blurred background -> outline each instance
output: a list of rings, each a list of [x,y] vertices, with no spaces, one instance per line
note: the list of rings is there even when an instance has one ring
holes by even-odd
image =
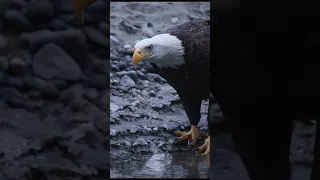
[[[156,35],[175,25],[179,25],[194,19],[209,19],[210,11],[210,2],[110,2],[110,65],[111,69],[110,76],[110,131],[111,165],[110,174],[112,178],[209,178],[209,157],[194,156],[186,144],[179,146],[172,146],[172,142],[176,138],[173,131],[183,128],[187,131],[190,129],[190,124],[180,102],[179,98],[174,89],[159,75],[152,73],[152,69],[149,64],[140,63],[135,70],[132,65],[132,57],[133,47],[137,41]],[[204,102],[202,108],[202,118],[199,124],[202,129],[207,129],[207,114],[208,102]]]
[[[21,180],[30,179],[34,180],[85,179],[107,179],[109,175],[109,142],[108,138],[109,130],[109,37],[109,3],[103,0],[99,0],[83,12],[85,24],[81,25],[80,20],[75,16],[74,0],[0,0],[0,153],[0,180],[14,179]]]

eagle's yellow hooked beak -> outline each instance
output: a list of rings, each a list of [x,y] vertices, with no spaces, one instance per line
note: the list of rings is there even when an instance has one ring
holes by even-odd
[[[136,49],[133,55],[133,59],[132,60],[134,68],[135,68],[138,63],[143,60],[144,56],[141,49],[139,48],[137,49]]]
[[[80,19],[81,23],[84,24],[83,14],[83,10],[98,0],[74,0],[74,2],[76,10],[76,14]]]
[[[135,68],[137,64],[146,58],[151,56],[152,54],[147,51],[146,52],[139,48],[137,48],[134,53],[133,56],[132,63],[133,61],[134,68]]]

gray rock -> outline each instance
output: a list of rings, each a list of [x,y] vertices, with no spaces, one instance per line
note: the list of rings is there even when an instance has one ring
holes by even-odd
[[[120,70],[118,66],[116,65],[111,65],[111,70],[115,71],[119,71]]]
[[[141,29],[142,33],[144,33],[148,38],[149,36],[149,38],[154,36],[155,34],[151,29],[146,26]]]
[[[81,67],[85,66],[88,55],[88,48],[85,35],[81,30],[68,29],[70,30],[58,31],[42,30],[31,32],[25,33],[21,33],[20,37],[21,41],[22,44],[26,44],[30,49],[35,50],[37,48],[50,43],[54,43],[60,46],[66,52],[75,60],[78,62]]]
[[[110,35],[110,45],[113,46],[119,45],[119,40],[114,36]]]
[[[17,6],[21,8],[25,6],[27,4],[25,0],[12,0],[12,3]]]
[[[109,40],[102,32],[97,29],[93,27],[85,27],[84,30],[90,41],[99,46],[101,46],[105,48],[108,48],[109,46]]]
[[[8,58],[4,56],[0,56],[0,72],[4,72],[7,71],[7,70],[9,66],[9,59]]]
[[[179,20],[179,18],[177,17],[175,17],[170,20],[172,24],[176,24]]]
[[[4,19],[9,26],[11,26],[17,30],[22,31],[28,31],[32,29],[32,25],[30,24],[28,20],[23,14],[23,13],[17,10],[7,10],[4,16]]]
[[[0,96],[1,96],[3,101],[13,107],[19,108],[24,107],[24,103],[27,98],[23,95],[16,89],[12,88],[2,88],[4,89],[0,89]]]
[[[50,44],[44,46],[42,49],[38,51],[34,57],[33,62],[33,70],[36,75],[45,79],[58,78],[65,80],[77,80],[81,79],[82,75],[82,72],[79,66],[62,48],[55,44],[50,43]]]
[[[25,72],[27,68],[28,65],[27,65],[25,61],[24,62],[21,58],[15,57],[11,59],[10,64],[10,68],[11,72],[18,74],[21,74]]]
[[[135,87],[136,85],[134,81],[127,75],[124,75],[120,80],[120,84],[125,87]]]
[[[44,101],[40,100],[32,100],[27,101],[23,104],[25,104],[25,109],[29,111],[37,110],[42,109],[43,105],[44,105]]]
[[[2,80],[1,84],[7,86],[17,88],[19,89],[23,87],[24,83],[21,77],[15,76],[11,76],[7,74],[5,74]]]
[[[6,49],[9,43],[8,38],[0,34],[0,53],[1,51],[2,50]]]
[[[60,90],[63,90],[67,88],[68,88],[68,83],[64,80],[58,79],[55,79],[48,81]]]
[[[100,22],[99,25],[99,27],[100,31],[106,34],[109,34],[110,33],[109,26],[108,24],[104,22]],[[110,39],[111,41],[111,37],[110,35]]]
[[[31,87],[39,90],[45,95],[56,98],[59,97],[59,92],[57,88],[53,85],[37,77],[31,75],[27,75],[25,76],[24,77],[24,82]]]
[[[37,90],[32,90],[27,93],[27,94],[29,98],[29,99],[36,100],[40,100],[41,98],[41,91]]]
[[[88,74],[87,75],[86,84],[89,86],[99,89],[105,89],[109,87],[110,80],[108,76],[109,75],[97,73],[90,73]]]
[[[127,63],[124,61],[119,61],[117,65],[120,70],[123,70],[127,68]]]
[[[25,15],[29,20],[31,22],[35,25],[37,25],[46,22],[54,17],[54,8],[52,4],[49,0],[31,0],[26,6],[24,12]]]
[[[85,88],[84,88],[83,92],[83,96],[88,99],[90,100],[94,100],[98,98],[99,97],[99,93],[96,89],[87,87]]]
[[[64,102],[69,102],[76,98],[77,97],[78,97],[82,96],[83,92],[83,88],[82,84],[74,84],[72,85],[67,89],[61,92],[60,100]]]

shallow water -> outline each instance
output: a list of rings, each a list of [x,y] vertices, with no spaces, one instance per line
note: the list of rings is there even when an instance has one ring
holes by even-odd
[[[190,152],[175,152],[173,153],[166,153],[144,154],[136,154],[132,156],[128,159],[124,159],[112,160],[110,170],[110,177],[113,178],[209,178],[209,156],[205,157],[201,156],[195,156]]]

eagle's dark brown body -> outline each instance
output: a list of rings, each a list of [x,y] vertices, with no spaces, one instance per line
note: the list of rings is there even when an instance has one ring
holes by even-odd
[[[165,78],[170,85],[176,90],[180,97],[183,102],[183,106],[187,114],[192,125],[197,125],[200,119],[200,112],[201,100],[205,99],[209,99],[210,91],[210,22],[203,20],[195,20],[183,24],[178,26],[173,27],[169,29],[163,33],[168,33],[175,36],[182,41],[182,44],[185,50],[184,61],[185,59],[185,64],[176,68],[158,68],[153,63],[153,66],[161,76]]]

